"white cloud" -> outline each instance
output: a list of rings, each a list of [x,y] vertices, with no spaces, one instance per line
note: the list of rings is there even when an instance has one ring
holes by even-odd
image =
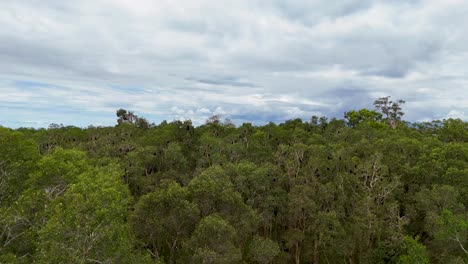
[[[455,110],[452,110],[448,113],[447,118],[452,118],[456,119],[458,118],[463,120],[467,120],[467,116],[464,112]]]

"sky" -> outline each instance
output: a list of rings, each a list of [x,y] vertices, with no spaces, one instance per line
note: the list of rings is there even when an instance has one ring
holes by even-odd
[[[208,117],[217,114],[236,123],[251,122],[258,125],[298,118],[308,121],[312,115],[341,118],[346,110],[373,108],[372,101],[382,96],[406,100],[404,120],[413,122],[449,118],[468,119],[468,1],[460,0],[409,1],[329,0],[255,0],[217,1],[191,0],[183,1],[161,0],[88,0],[74,1],[52,0],[2,0],[0,6],[0,125],[10,127],[46,127],[52,123],[85,127],[92,125],[112,126],[116,123],[116,109],[125,108],[153,122],[191,119],[195,125],[203,124]]]

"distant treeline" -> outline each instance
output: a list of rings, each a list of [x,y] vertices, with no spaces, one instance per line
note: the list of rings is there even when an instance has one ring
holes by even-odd
[[[344,119],[328,119],[313,116],[310,120],[293,119],[283,123],[258,126],[247,123],[237,126],[214,115],[203,125],[194,127],[190,121],[162,122],[156,126],[124,109],[117,110],[118,124],[114,127],[90,127],[85,129],[52,125],[47,129],[16,129],[0,128],[0,263],[468,263],[468,123],[457,118],[409,125],[402,120],[401,101],[391,102],[387,96],[376,101],[376,111],[364,109],[345,113]]]

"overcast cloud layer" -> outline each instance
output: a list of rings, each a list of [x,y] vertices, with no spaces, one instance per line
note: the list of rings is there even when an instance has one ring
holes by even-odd
[[[313,115],[342,118],[344,110],[371,108],[376,97],[389,95],[406,100],[405,119],[411,121],[423,121],[450,117],[468,120],[468,2],[460,0],[418,1],[371,1],[361,0],[329,1],[285,0],[267,1],[223,1],[83,0],[79,1],[47,0],[5,0],[0,5],[0,125],[12,127],[45,127],[52,122],[78,126],[115,124],[115,110],[121,107],[130,109],[156,123],[162,120],[192,119],[195,124],[201,124],[212,114],[221,114],[237,123],[246,122],[261,124],[270,121],[278,122],[297,117],[307,120]]]

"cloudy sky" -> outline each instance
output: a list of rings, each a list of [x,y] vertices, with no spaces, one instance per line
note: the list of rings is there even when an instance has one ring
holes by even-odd
[[[249,122],[260,124],[270,121],[278,122],[297,117],[307,120],[313,115],[342,118],[344,110],[372,108],[373,99],[388,95],[406,100],[405,119],[411,121],[423,121],[450,117],[468,120],[468,2],[463,0],[414,1],[320,0],[254,0],[218,1],[99,0],[64,1],[60,0],[2,0],[0,6],[0,125],[12,127],[46,127],[51,123],[80,126],[115,124],[115,111],[122,107],[159,124],[161,120],[192,119],[198,125],[214,114],[220,114],[236,123]]]

